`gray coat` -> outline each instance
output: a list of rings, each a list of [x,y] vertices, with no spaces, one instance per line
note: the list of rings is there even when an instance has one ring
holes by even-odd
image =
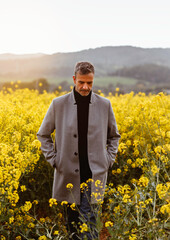
[[[52,102],[45,116],[41,126],[37,134],[38,139],[41,143],[41,149],[46,159],[54,168],[53,194],[52,197],[57,199],[57,201],[62,201],[66,200],[70,203],[80,204],[80,175],[79,168],[78,145],[77,111],[77,107],[74,96],[74,91],[73,91],[65,95],[55,98]],[[117,127],[113,111],[109,100],[92,92],[91,99],[89,106],[88,137],[87,135],[88,143],[88,155],[89,165],[92,172],[92,192],[94,193],[92,198],[91,203],[95,203],[99,200],[103,199],[103,195],[107,179],[108,168],[112,166],[116,156],[120,137]],[[55,143],[52,142],[51,134],[54,130],[56,128],[55,137]],[[72,183],[73,185],[71,192],[66,187],[67,183]],[[100,179],[100,185],[99,181],[95,181]]]

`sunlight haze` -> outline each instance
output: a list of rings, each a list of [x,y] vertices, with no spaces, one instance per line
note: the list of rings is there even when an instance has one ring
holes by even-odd
[[[170,13],[169,15],[170,4],[168,0],[157,1],[149,0],[137,1],[133,0],[125,1],[108,0],[104,1],[96,0],[91,1],[89,0],[84,1],[72,0],[73,1],[65,0],[61,1],[55,0],[4,0],[0,0],[0,31],[1,35],[0,42],[0,53],[13,53],[17,54],[36,53],[41,53],[52,54],[58,52],[68,52],[79,51],[85,49],[94,48],[104,46],[113,46],[128,45],[149,48],[157,47],[170,48]]]

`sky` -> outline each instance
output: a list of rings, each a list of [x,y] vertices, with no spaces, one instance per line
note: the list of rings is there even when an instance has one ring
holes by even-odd
[[[28,54],[37,53],[42,53],[51,54],[59,52],[70,52],[79,51],[84,49],[95,48],[105,46],[118,46],[129,45],[138,47],[149,48],[159,47],[164,48],[170,48],[170,0],[0,0],[0,53]]]

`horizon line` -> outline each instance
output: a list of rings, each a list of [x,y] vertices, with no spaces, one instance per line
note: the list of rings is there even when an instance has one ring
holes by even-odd
[[[37,52],[27,53],[19,53],[9,52],[5,52],[1,53],[0,51],[0,55],[15,55],[19,56],[24,55],[47,55],[62,54],[67,53],[65,54],[71,53],[82,52],[80,51],[94,50],[100,48],[115,47],[115,48],[118,47],[130,47],[134,48],[149,49],[170,49],[170,47],[143,47],[139,46],[127,45],[107,45],[105,46],[96,47],[92,48],[92,47],[79,50],[75,51],[68,51],[64,52],[66,51],[61,52],[61,51],[50,53]]]

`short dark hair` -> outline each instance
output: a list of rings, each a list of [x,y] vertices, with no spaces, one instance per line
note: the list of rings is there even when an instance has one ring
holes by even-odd
[[[74,73],[75,71],[75,78],[77,73],[78,73],[82,75],[83,75],[91,73],[95,74],[94,73],[94,66],[89,62],[77,62],[75,66]]]

